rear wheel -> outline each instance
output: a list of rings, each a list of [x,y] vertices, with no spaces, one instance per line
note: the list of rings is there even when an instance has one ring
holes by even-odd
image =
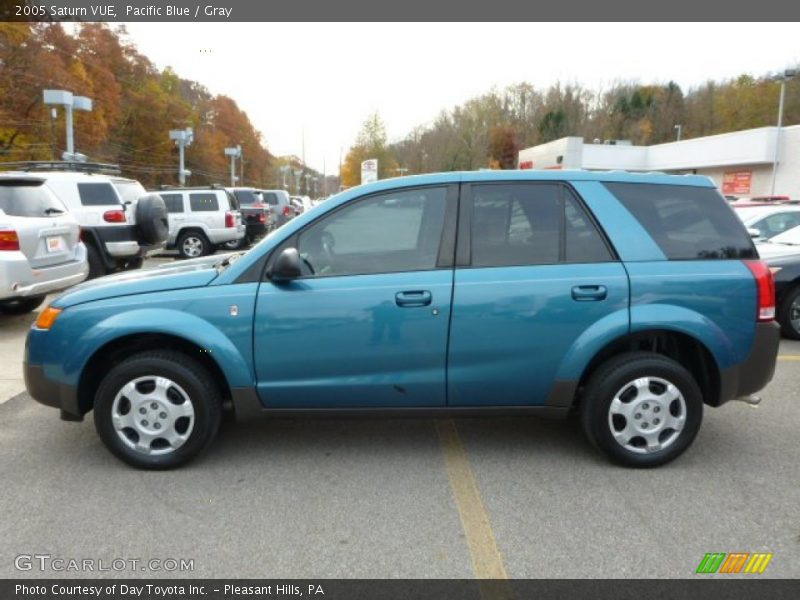
[[[0,312],[7,314],[16,315],[26,314],[38,308],[44,301],[46,297],[44,294],[40,296],[36,296],[11,300],[0,302]]]
[[[221,395],[215,382],[200,365],[184,354],[170,351],[152,351],[136,355],[114,367],[101,382],[95,397],[94,418],[96,429],[103,442],[118,458],[135,467],[153,469],[165,469],[177,467],[187,462],[210,445],[217,434],[221,418],[222,404]]]
[[[92,245],[87,244],[87,255],[89,268],[88,279],[92,279],[106,275],[108,272],[99,253],[96,248]]]
[[[777,319],[781,326],[782,331],[785,336],[792,339],[800,340],[800,286],[795,286],[788,294],[781,304],[778,311]]]
[[[177,246],[180,256],[184,258],[195,258],[204,256],[210,253],[211,249],[211,245],[206,237],[202,232],[196,231],[188,231],[182,233],[178,239]]]
[[[641,467],[653,467],[667,463],[683,453],[692,443],[702,422],[703,400],[699,387],[691,374],[679,363],[661,355],[644,352],[631,352],[614,357],[602,365],[589,380],[581,405],[581,419],[583,428],[589,440],[613,461],[626,466]]]

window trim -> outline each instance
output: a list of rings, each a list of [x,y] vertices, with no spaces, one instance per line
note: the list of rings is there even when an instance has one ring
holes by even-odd
[[[301,276],[290,281],[316,280],[340,277],[351,277],[416,272],[428,272],[453,268],[455,253],[457,222],[459,211],[459,186],[456,182],[448,184],[433,184],[398,188],[383,190],[355,198],[319,216],[276,246],[269,254],[264,263],[260,281],[270,281],[269,274],[274,262],[283,250],[290,247],[297,248],[297,241],[299,236],[322,221],[332,217],[342,210],[349,208],[359,203],[392,193],[398,193],[419,190],[443,188],[445,192],[445,200],[444,222],[441,234],[435,267],[428,269],[419,269],[411,271],[385,271],[379,272]]]
[[[459,205],[459,217],[455,268],[481,269],[527,267],[537,267],[559,265],[587,265],[616,263],[620,262],[619,256],[606,233],[579,193],[566,181],[561,180],[535,181],[515,181],[509,180],[466,183],[461,185],[461,201]],[[558,186],[559,199],[562,205],[560,217],[559,246],[559,260],[555,262],[531,264],[527,263],[503,265],[472,265],[472,217],[474,210],[474,195],[472,190],[473,186],[494,186],[492,185]],[[584,213],[607,249],[610,257],[608,261],[586,263],[582,262],[572,262],[566,260],[566,213],[565,208],[568,194]]]

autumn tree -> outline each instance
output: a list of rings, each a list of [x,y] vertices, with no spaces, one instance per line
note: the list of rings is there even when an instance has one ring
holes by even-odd
[[[378,176],[380,180],[396,175],[397,162],[387,143],[387,136],[385,126],[378,113],[374,113],[365,120],[353,146],[349,150],[342,166],[341,180],[343,186],[348,187],[361,184],[361,163],[368,159],[378,159]]]

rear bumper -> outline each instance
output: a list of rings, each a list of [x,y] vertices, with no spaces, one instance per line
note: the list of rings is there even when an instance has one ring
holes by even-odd
[[[87,259],[86,247],[81,244],[75,253],[74,260],[57,265],[39,268],[32,268],[25,256],[19,253],[20,257],[8,256],[4,256],[0,264],[0,299],[10,299],[23,298],[43,295],[65,289],[86,279],[89,269]]]
[[[749,356],[745,361],[721,372],[720,381],[720,397],[717,406],[731,400],[752,394],[764,388],[774,376],[780,339],[780,327],[775,321],[757,324]]]
[[[210,229],[206,232],[210,243],[215,244],[220,244],[226,242],[234,241],[242,239],[245,235],[245,226],[241,224],[234,228],[214,229]]]
[[[77,391],[74,386],[61,383],[47,377],[41,365],[34,365],[24,362],[23,367],[24,379],[27,391],[32,398],[43,405],[61,409],[62,417],[68,420],[81,420],[83,415],[78,406]]]

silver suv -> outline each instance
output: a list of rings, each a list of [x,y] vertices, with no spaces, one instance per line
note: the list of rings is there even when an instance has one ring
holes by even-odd
[[[218,246],[244,238],[246,229],[235,197],[223,188],[211,187],[198,187],[196,188],[162,188],[159,193],[167,208],[169,228],[167,248],[176,248],[182,258],[195,258],[215,252]]]
[[[44,179],[26,175],[0,175],[0,312],[19,314],[34,310],[42,303],[48,293],[58,291],[83,281],[88,275],[87,249],[80,239],[80,227],[75,217],[68,212],[66,206],[44,185]]]
[[[271,207],[275,218],[275,226],[278,228],[293,218],[296,214],[287,191],[283,190],[260,190],[263,200],[263,202]]]

